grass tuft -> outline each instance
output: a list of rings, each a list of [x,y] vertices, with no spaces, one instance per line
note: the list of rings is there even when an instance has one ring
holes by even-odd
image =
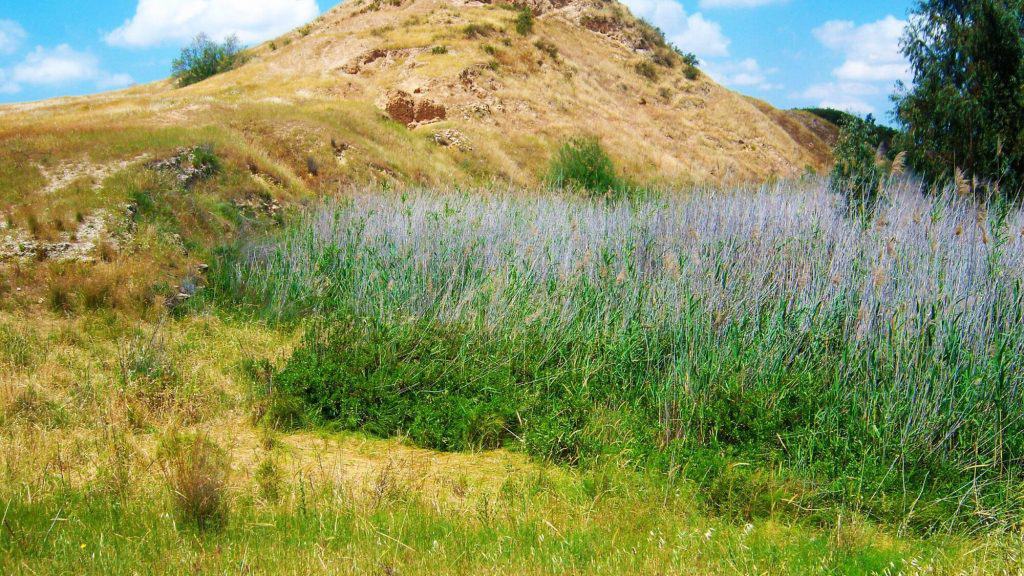
[[[173,502],[178,519],[184,525],[203,530],[214,530],[223,528],[227,523],[229,511],[227,484],[230,468],[227,454],[209,438],[201,435],[184,435],[177,432],[172,432],[161,441],[158,453],[158,461]]]

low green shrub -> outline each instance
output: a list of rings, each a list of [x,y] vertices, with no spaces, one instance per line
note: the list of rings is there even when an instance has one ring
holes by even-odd
[[[515,22],[515,27],[518,34],[522,36],[529,36],[533,31],[535,19],[531,8],[527,7],[522,7],[518,9]]]
[[[595,195],[621,192],[624,188],[624,184],[617,174],[612,160],[596,138],[590,137],[582,137],[570,140],[561,146],[552,160],[548,175],[548,182],[555,188],[576,190]]]
[[[635,69],[637,74],[651,81],[656,81],[658,78],[658,73],[654,63],[648,60],[642,60],[635,65]]]

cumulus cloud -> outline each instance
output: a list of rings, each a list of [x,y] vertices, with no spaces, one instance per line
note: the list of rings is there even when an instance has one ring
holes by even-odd
[[[102,69],[98,59],[90,53],[77,51],[65,43],[51,49],[37,47],[9,71],[0,70],[0,92],[9,93],[19,92],[24,85],[53,87],[86,83],[91,84],[101,89],[120,88],[134,83],[132,78],[125,74],[112,74]]]
[[[771,83],[768,77],[778,69],[764,69],[753,57],[738,61],[731,62],[709,63],[706,67],[706,71],[718,82],[728,86],[744,88],[754,87],[763,90],[775,90],[781,87]]]
[[[24,29],[15,21],[4,19],[0,19],[0,54],[11,54],[15,52],[27,35]]]
[[[684,51],[694,53],[703,58],[728,56],[730,40],[723,33],[720,24],[708,20],[700,13],[688,14],[680,3],[674,0],[623,0],[634,14],[661,28],[665,33],[667,39]]]
[[[66,44],[62,44],[53,49],[38,47],[32,52],[28,54],[23,62],[13,67],[12,80],[18,84],[47,85],[58,85],[94,79],[99,75],[99,63],[97,58],[90,54],[76,51]]]
[[[772,4],[779,4],[788,0],[700,0],[700,7],[704,9],[727,8],[748,8],[764,6]]]
[[[885,90],[876,84],[857,82],[830,82],[811,86],[799,96],[815,101],[819,107],[836,109],[863,115],[877,113],[876,107],[868,101],[884,95]]]
[[[908,63],[900,51],[899,43],[908,22],[889,16],[879,21],[858,26],[848,21],[829,21],[813,31],[814,36],[824,46],[832,50],[843,54],[845,60],[841,66],[833,71],[837,79],[850,82],[893,82],[898,80],[909,81],[910,75]]]
[[[139,0],[134,16],[106,37],[107,44],[126,47],[148,47],[170,42],[185,43],[200,32],[219,40],[234,34],[244,43],[252,43],[279,35],[316,17],[320,12],[316,0]]]
[[[840,109],[859,114],[877,114],[879,110],[871,103],[880,101],[889,92],[896,81],[910,82],[911,78],[910,66],[900,51],[900,44],[907,22],[891,15],[881,20],[859,25],[849,21],[830,21],[813,30],[813,35],[822,46],[841,55],[843,64],[832,70],[832,81],[811,86],[799,96],[816,102],[818,106]]]

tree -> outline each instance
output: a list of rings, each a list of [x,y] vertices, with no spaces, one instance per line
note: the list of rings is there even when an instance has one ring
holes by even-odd
[[[237,36],[230,36],[222,42],[213,41],[206,35],[201,33],[195,37],[190,45],[182,49],[180,56],[172,62],[172,76],[180,87],[186,86],[197,83],[215,75],[232,69],[240,62],[242,48]]]
[[[907,152],[910,165],[934,184],[946,183],[960,173],[976,193],[1000,190],[1018,198],[1024,183],[1024,0],[919,0],[903,39],[902,49],[913,69],[913,85],[909,88],[901,84],[894,98],[897,120],[905,130],[901,147]]]
[[[876,126],[872,117],[865,120],[851,116],[841,129],[839,139],[834,149],[835,163],[831,176],[831,188],[844,198],[849,215],[869,220],[874,214],[880,192],[881,184],[888,173],[879,155],[879,145],[876,139]]]

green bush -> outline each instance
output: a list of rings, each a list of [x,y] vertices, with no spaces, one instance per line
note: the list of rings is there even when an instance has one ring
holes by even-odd
[[[518,9],[515,23],[515,27],[518,34],[522,36],[528,36],[533,32],[534,24],[534,16],[532,11],[528,6]]]
[[[204,34],[198,34],[189,46],[183,48],[179,56],[172,62],[172,77],[180,87],[191,85],[232,69],[240,63],[242,48],[237,36],[231,36],[222,42],[214,41]]]
[[[555,188],[572,189],[598,195],[623,191],[624,187],[623,183],[616,173],[614,164],[597,139],[592,137],[574,138],[561,146],[550,164],[548,180]]]

